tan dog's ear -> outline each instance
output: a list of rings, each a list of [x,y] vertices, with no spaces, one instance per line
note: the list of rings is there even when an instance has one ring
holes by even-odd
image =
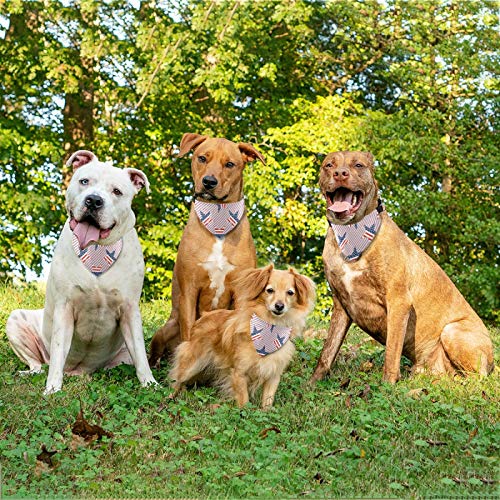
[[[254,300],[264,291],[274,268],[274,264],[270,264],[263,268],[253,269],[249,269],[242,271],[242,275],[231,284],[234,291],[235,301],[236,307],[247,302]]]
[[[311,310],[313,309],[316,296],[315,284],[311,279],[305,276],[300,274],[293,268],[289,268],[289,272],[293,274],[295,281],[295,285],[297,296],[297,300],[299,305],[306,306]]]
[[[191,150],[192,150],[207,139],[208,139],[208,136],[192,133],[185,133],[181,139],[179,157],[181,157]]]
[[[244,159],[245,163],[253,161],[256,159],[260,160],[264,165],[266,164],[265,159],[262,154],[255,149],[251,144],[245,143],[238,143],[237,145]]]
[[[71,166],[74,172],[78,168],[92,161],[97,160],[97,158],[95,154],[89,151],[85,150],[79,150],[72,154],[66,163],[66,166]]]
[[[370,163],[373,164],[374,160],[374,157],[372,153],[367,151],[364,151],[363,153],[367,158]]]

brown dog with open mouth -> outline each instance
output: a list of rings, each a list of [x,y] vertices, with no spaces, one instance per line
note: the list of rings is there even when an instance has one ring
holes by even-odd
[[[233,298],[230,281],[242,270],[256,267],[256,253],[246,213],[243,195],[243,171],[246,164],[257,159],[265,163],[264,157],[251,144],[235,143],[223,138],[213,138],[188,132],[182,137],[179,157],[194,149],[192,166],[195,194],[195,200],[192,205],[188,222],[182,236],[173,273],[172,294],[172,310],[169,320],[153,336],[149,361],[151,366],[155,365],[166,351],[172,352],[181,341],[189,340],[191,327],[204,311],[230,308]]]
[[[413,372],[428,370],[435,374],[476,372],[487,376],[493,369],[493,349],[489,333],[481,320],[440,267],[398,228],[385,211],[378,197],[378,186],[374,177],[373,156],[368,152],[344,151],[328,154],[321,166],[319,184],[327,203],[327,217],[330,225],[324,246],[323,257],[326,277],[333,293],[333,312],[327,338],[311,381],[317,381],[325,376],[338,353],[350,325],[354,322],[375,339],[386,346],[383,380],[394,384],[400,377],[400,360],[402,353],[413,362]]]

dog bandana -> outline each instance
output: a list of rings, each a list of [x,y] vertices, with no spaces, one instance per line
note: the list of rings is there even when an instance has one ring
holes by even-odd
[[[278,326],[271,324],[260,318],[255,314],[253,314],[250,321],[250,329],[252,341],[257,352],[260,356],[266,356],[280,349],[289,339],[292,328],[288,327]]]
[[[334,233],[340,250],[345,260],[349,262],[359,259],[364,251],[369,247],[380,229],[381,223],[380,213],[384,210],[383,206],[380,199],[376,210],[367,215],[360,221],[354,224],[338,225],[329,223]]]
[[[235,228],[242,218],[244,210],[244,199],[237,202],[224,204],[214,203],[209,203],[196,200],[194,204],[195,211],[200,221],[207,229],[211,233],[218,237],[222,237]]]
[[[76,254],[87,269],[96,276],[99,276],[106,272],[115,263],[119,256],[123,245],[123,240],[121,239],[110,245],[100,245],[96,243],[91,244],[85,248],[81,249],[79,241],[76,235],[73,234],[72,243],[73,248]]]

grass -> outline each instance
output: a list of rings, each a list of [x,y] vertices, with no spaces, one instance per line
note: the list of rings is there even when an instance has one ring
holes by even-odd
[[[83,377],[65,378],[63,391],[47,398],[42,395],[46,374],[21,379],[16,373],[24,367],[11,350],[5,336],[5,321],[10,311],[18,307],[32,308],[43,307],[43,294],[34,287],[13,288],[0,286],[0,437],[2,494],[6,497],[248,497],[475,497],[498,497],[499,407],[500,384],[497,370],[489,378],[441,379],[422,375],[409,377],[409,363],[403,365],[403,380],[394,386],[381,383],[384,349],[355,328],[351,331],[329,378],[310,388],[306,384],[321,350],[322,340],[298,341],[296,358],[280,383],[274,408],[266,413],[251,404],[241,410],[221,400],[213,387],[199,387],[186,392],[175,402],[168,401],[167,365],[154,373],[163,386],[157,390],[140,388],[133,368],[124,366]],[[73,435],[71,430],[82,401],[86,419],[114,434],[88,444]],[[154,302],[141,304],[147,342],[168,313],[168,303]],[[52,467],[36,461],[43,445],[54,453]],[[490,328],[498,353],[500,329]],[[324,330],[324,323],[313,327]]]

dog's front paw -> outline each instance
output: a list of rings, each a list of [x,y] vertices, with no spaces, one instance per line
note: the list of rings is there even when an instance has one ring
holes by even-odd
[[[43,393],[44,396],[47,396],[55,393],[60,391],[62,387],[62,385],[52,385],[47,384],[47,386]]]
[[[153,378],[155,377],[149,377],[144,379],[143,379],[140,381],[142,386],[145,387],[151,387],[156,388],[160,387],[160,384]]]
[[[384,371],[382,379],[383,381],[391,384],[395,384],[400,378],[400,373],[392,373],[385,370]]]

